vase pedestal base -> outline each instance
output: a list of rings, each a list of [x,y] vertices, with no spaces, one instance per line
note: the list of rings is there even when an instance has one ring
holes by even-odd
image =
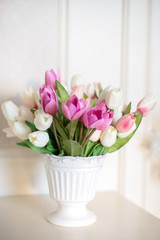
[[[85,204],[81,204],[74,203],[70,204],[59,204],[57,210],[49,215],[48,218],[47,218],[50,223],[61,226],[68,227],[77,227],[86,226],[92,224],[96,221],[96,217],[95,214],[90,211],[86,209],[86,205]]]

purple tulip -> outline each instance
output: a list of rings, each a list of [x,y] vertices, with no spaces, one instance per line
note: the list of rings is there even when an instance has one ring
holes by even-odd
[[[56,80],[60,82],[61,82],[60,70],[58,68],[57,75],[56,74],[53,70],[52,68],[49,72],[48,69],[45,73],[45,83],[47,86],[51,86],[50,87],[55,89],[56,91],[56,82],[55,84]]]
[[[98,130],[104,130],[108,127],[109,127],[112,121],[113,116],[113,112],[110,111],[105,104],[105,103],[103,100],[102,102],[94,107],[90,110],[85,112],[83,116],[83,121],[84,125],[88,128],[94,128]]]
[[[62,109],[63,113],[66,117],[66,118],[70,120],[74,120],[79,118],[83,115],[86,110],[89,110],[90,106],[90,101],[89,99],[86,105],[85,103],[81,98],[80,101],[76,95],[72,95],[69,99],[66,104],[64,103],[62,103]]]
[[[57,97],[55,92],[54,89],[53,89],[49,86],[44,85],[44,87],[40,87],[39,90],[40,95],[41,99],[41,103],[44,111],[45,113],[54,114],[58,112],[59,108]]]

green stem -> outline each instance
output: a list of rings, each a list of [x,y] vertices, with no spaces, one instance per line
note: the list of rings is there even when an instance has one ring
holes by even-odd
[[[83,128],[83,122],[81,122],[80,125],[80,129],[79,142],[80,143],[82,138]]]
[[[83,139],[81,143],[82,146],[85,141],[91,129],[89,127],[86,131],[86,132]]]
[[[61,149],[59,141],[57,135],[55,124],[54,115],[53,117],[53,129],[55,137],[59,151],[61,151]]]
[[[57,111],[57,115],[60,120],[61,118],[60,117],[60,113],[58,112]]]
[[[88,136],[86,137],[85,141],[82,141],[85,143],[82,144],[82,148],[85,147],[85,146],[89,139],[93,134],[96,130],[97,129],[92,129]]]
[[[103,155],[103,153],[106,148],[107,147],[103,146],[98,155]]]
[[[70,141],[72,138],[71,133],[72,135],[72,125],[73,121],[72,119],[70,123],[69,136]]]

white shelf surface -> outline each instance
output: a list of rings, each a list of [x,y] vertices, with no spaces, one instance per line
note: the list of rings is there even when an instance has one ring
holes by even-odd
[[[133,204],[117,193],[113,192],[103,192],[97,194],[94,200],[88,204],[88,208],[92,210],[97,216],[97,222],[90,226],[77,228],[65,228],[50,224],[46,219],[47,215],[56,209],[56,203],[47,195],[33,195],[9,197],[0,197],[0,240],[73,240],[160,240],[160,220]]]

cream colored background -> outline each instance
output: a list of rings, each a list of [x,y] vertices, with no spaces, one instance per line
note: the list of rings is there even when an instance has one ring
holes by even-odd
[[[22,104],[19,93],[31,85],[36,88],[44,81],[44,71],[48,69],[60,67],[64,84],[70,86],[71,76],[76,73],[82,74],[86,82],[101,81],[104,87],[110,84],[124,88],[126,102],[133,101],[133,110],[136,104],[146,93],[150,92],[158,99],[158,104],[150,116],[146,118],[134,138],[120,152],[109,155],[106,159],[99,184],[98,190],[113,190],[118,191],[131,200],[153,214],[160,217],[160,164],[155,163],[146,153],[142,145],[145,137],[153,130],[160,131],[159,123],[160,119],[159,102],[160,56],[160,0],[154,0],[74,0],[36,0],[0,0],[0,102],[11,99],[18,104]],[[43,164],[38,153],[34,153],[30,150],[15,146],[17,139],[6,139],[5,134],[1,132],[0,147],[0,196],[23,194],[47,193],[48,189]],[[8,125],[1,113],[0,122],[1,130]]]

